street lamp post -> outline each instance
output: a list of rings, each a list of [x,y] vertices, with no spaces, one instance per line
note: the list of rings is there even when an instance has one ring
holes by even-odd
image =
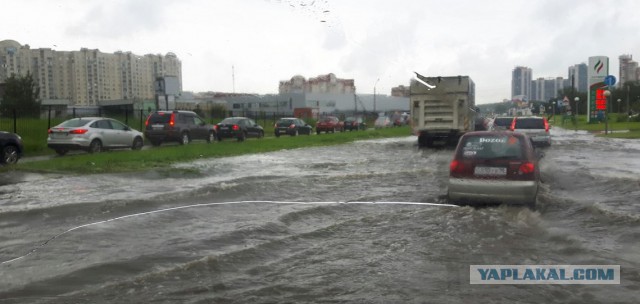
[[[379,78],[378,78],[375,83],[374,86],[374,94],[373,98],[374,96],[373,105],[373,110],[374,114],[378,113],[376,111],[376,87],[379,80]]]
[[[611,95],[611,91],[609,90],[605,90],[604,93],[605,98],[606,96],[605,117],[604,115],[605,121],[605,135],[609,134],[608,133],[608,112],[609,100]]]
[[[621,99],[617,99],[618,106],[618,110],[617,112],[619,115],[620,111],[620,107]]]
[[[573,112],[573,117],[575,130],[577,133],[577,126],[578,110],[579,106],[580,98],[576,96],[574,99],[575,103],[575,106]]]

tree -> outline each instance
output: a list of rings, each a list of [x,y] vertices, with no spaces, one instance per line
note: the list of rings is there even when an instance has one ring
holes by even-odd
[[[29,72],[24,76],[17,76],[14,74],[5,80],[5,91],[0,104],[0,114],[5,116],[12,115],[15,109],[17,116],[24,117],[39,117],[40,113],[40,105],[39,94],[40,88]]]

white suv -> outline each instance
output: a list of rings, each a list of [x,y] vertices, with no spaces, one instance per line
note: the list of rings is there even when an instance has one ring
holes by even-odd
[[[526,133],[530,137],[533,144],[537,146],[551,146],[551,136],[549,131],[550,127],[546,118],[542,117],[530,116],[532,117],[515,117],[511,125],[510,130],[515,132]]]

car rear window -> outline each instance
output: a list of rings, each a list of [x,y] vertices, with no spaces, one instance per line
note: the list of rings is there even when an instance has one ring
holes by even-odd
[[[72,119],[74,120],[70,120],[63,122],[64,123],[60,124],[60,127],[65,127],[70,128],[79,127],[83,126],[92,121],[93,120],[87,119]]]
[[[543,119],[535,118],[517,118],[516,121],[515,128],[518,129],[545,129]]]
[[[496,118],[494,121],[494,125],[496,126],[509,127],[511,124],[513,120],[513,118],[508,118],[505,117],[501,118]]]
[[[294,123],[295,121],[292,119],[282,119],[280,120],[279,120],[277,124],[280,125],[287,125],[287,126]]]
[[[224,124],[238,124],[241,120],[242,119],[234,118],[226,118],[219,123]]]
[[[154,124],[156,124],[169,123],[171,115],[170,113],[153,113],[149,118],[149,123]]]
[[[522,151],[522,143],[520,137],[508,135],[499,135],[497,136],[471,136],[463,138],[463,141],[458,156],[463,158],[470,159],[521,159],[523,154]]]

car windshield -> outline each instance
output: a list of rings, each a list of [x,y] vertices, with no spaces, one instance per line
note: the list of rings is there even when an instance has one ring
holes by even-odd
[[[386,303],[637,303],[640,287],[640,0],[450,0],[5,0],[0,9],[0,130],[21,136],[20,145],[0,138],[0,304],[11,303]]]

